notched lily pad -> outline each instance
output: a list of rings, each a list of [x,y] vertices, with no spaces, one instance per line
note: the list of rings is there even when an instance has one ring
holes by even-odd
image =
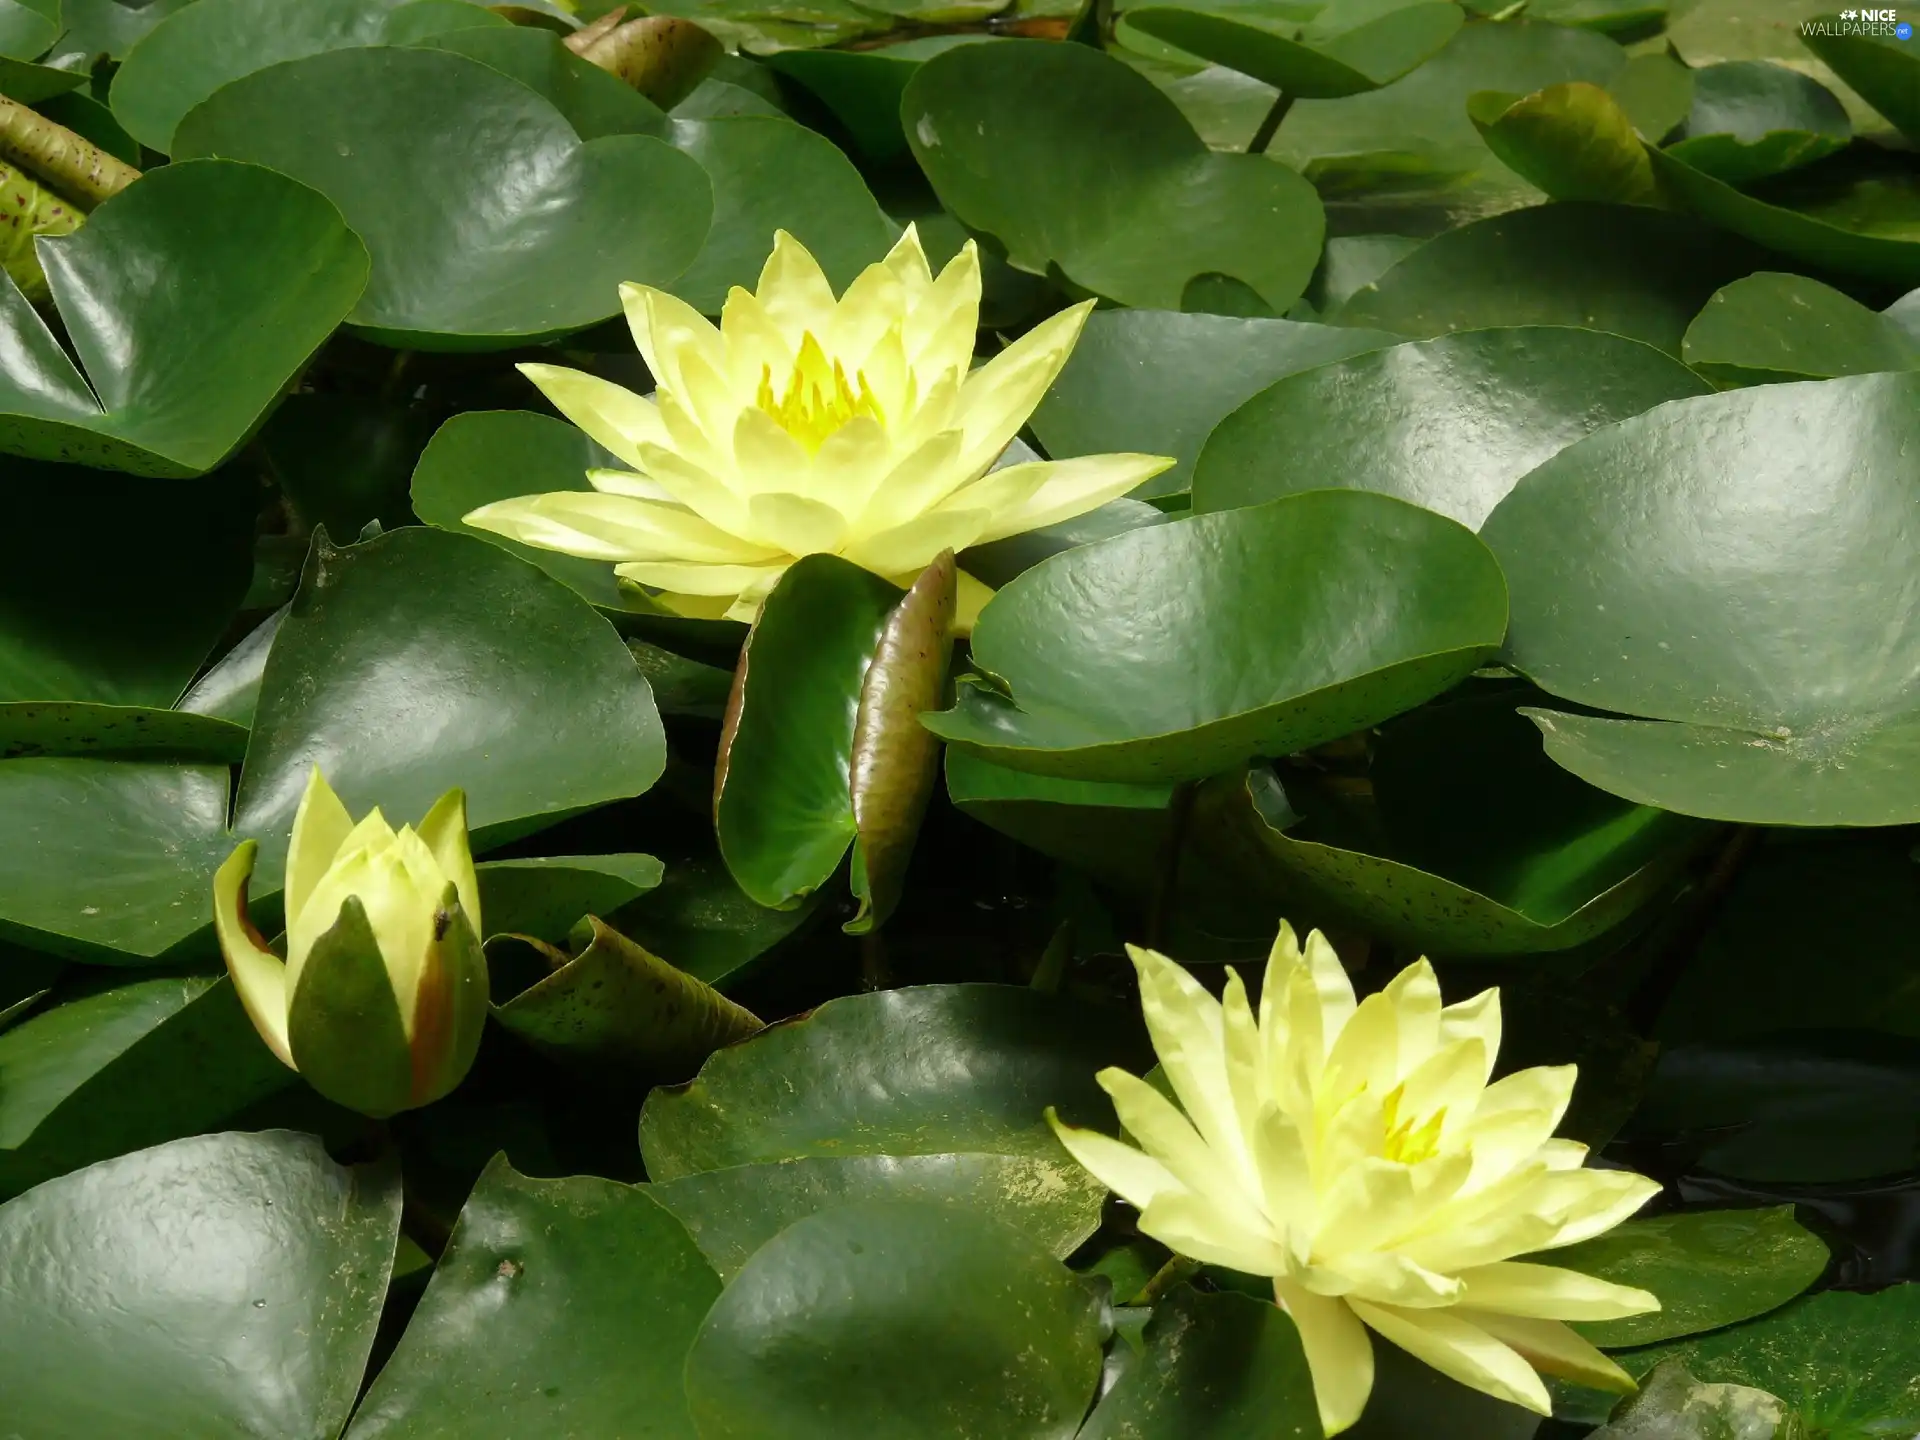
[[[1361,491],[1325,491],[1147,528],[1063,553],[1018,577],[989,603],[973,633],[973,659],[983,678],[959,685],[955,708],[922,717],[943,738],[1000,765],[1068,778],[1137,782],[1200,779],[1255,756],[1290,753],[1352,732],[1409,708],[1464,678],[1492,652],[1505,628],[1505,588],[1492,559],[1467,528],[1402,501]],[[1264,618],[1251,632],[1243,622],[1250,611]]]
[[[1723,384],[1736,385],[1920,369],[1920,336],[1828,285],[1806,276],[1763,271],[1718,290],[1687,330],[1682,354],[1691,367]]]
[[[1762,61],[1734,61],[1695,70],[1693,106],[1677,134],[1666,146],[1667,152],[1696,169],[1737,188],[1804,166],[1843,149],[1852,138],[1852,126],[1840,101],[1816,80],[1786,67]]]

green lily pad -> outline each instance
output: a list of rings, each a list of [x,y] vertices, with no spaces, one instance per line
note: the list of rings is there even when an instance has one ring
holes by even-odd
[[[1816,81],[1796,71],[1763,61],[1734,61],[1695,70],[1692,110],[1666,150],[1696,169],[1737,188],[1803,166],[1844,148],[1852,138],[1852,126],[1840,101]]]
[[[118,1440],[244,1440],[266,1434],[293,1440],[332,1440],[347,1421],[371,1350],[400,1226],[401,1190],[397,1167],[348,1169],[335,1164],[312,1136],[276,1133],[201,1136],[120,1157],[45,1185],[0,1207],[0,1381],[8,1398],[8,1423],[24,1435],[113,1436]]]
[[[1811,53],[1802,36],[1802,27],[1833,18],[1835,10],[1828,0],[1699,0],[1693,4],[1677,7],[1664,39],[1675,55],[1688,66],[1700,67],[1731,60],[1768,59],[1798,69],[1836,93],[1847,108],[1856,132],[1867,133],[1884,125],[1867,103],[1840,81],[1831,68]]]
[[[214,154],[259,162],[312,185],[337,203],[373,254],[372,278],[348,321],[377,342],[414,349],[487,349],[553,338],[617,315],[621,282],[667,283],[688,267],[707,235],[711,187],[697,164],[658,140],[638,135],[608,135],[584,143],[552,103],[496,69],[445,50],[366,47],[310,55],[234,81],[195,108],[175,133],[178,156]]]
[[[1304,292],[1320,249],[1325,224],[1317,195],[1297,174],[1258,157],[1215,154],[1206,147],[1169,99],[1127,65],[1086,46],[1011,41],[951,49],[927,61],[908,83],[901,109],[910,142],[942,203],[968,227],[994,237],[1015,268],[1044,276],[1056,269],[1077,287],[1125,305],[1182,310],[1190,282],[1212,274],[1231,277],[1279,314]]]
[[[582,142],[608,135],[637,134],[665,138],[669,127],[665,111],[610,72],[574,54],[553,31],[527,26],[462,28],[428,37],[416,43],[468,56],[510,76],[548,99],[567,119]]]
[[[1601,788],[1645,804],[1709,818],[1803,825],[1906,823],[1919,818],[1920,630],[1894,601],[1920,558],[1920,492],[1913,486],[1911,457],[1920,441],[1920,374],[1889,374],[1748,389],[1673,403],[1588,436],[1524,478],[1483,527],[1513,590],[1508,660],[1554,696],[1639,719],[1535,711],[1553,760]]]
[[[1288,6],[1207,5],[1133,5],[1124,12],[1127,25],[1189,53],[1246,73],[1296,98],[1337,98],[1373,90],[1400,78],[1438,52],[1460,30],[1465,18],[1460,5],[1444,0],[1335,0],[1304,21],[1293,19]]]
[[[318,539],[296,598],[268,656],[253,736],[235,804],[235,830],[259,837],[263,848],[253,893],[271,894],[294,813],[312,767],[318,764],[355,815],[378,802],[396,820],[415,820],[449,787],[465,789],[470,823],[481,845],[532,832],[574,811],[645,792],[664,769],[665,739],[647,687],[613,628],[562,586],[490,545],[411,526],[341,550]]]
[[[1196,840],[1293,909],[1363,928],[1410,950],[1446,955],[1534,954],[1571,948],[1616,928],[1652,899],[1703,837],[1704,826],[1647,807],[1627,805],[1564,774],[1543,754],[1535,728],[1513,710],[1513,697],[1496,695],[1416,712],[1384,728],[1373,758],[1371,814],[1299,780],[1285,791],[1268,771],[1222,780],[1202,802],[1207,822],[1196,827]]]
[[[1109,502],[1076,518],[970,548],[957,557],[960,570],[991,587],[999,589],[1023,572],[1064,551],[1152,525],[1166,523],[1169,515],[1146,501],[1123,498]],[[1172,312],[1125,312],[1130,313],[1168,313]]]
[[[97,963],[137,964],[165,957],[211,925],[211,873],[233,848],[226,827],[231,775],[226,764],[188,764],[60,758],[22,758],[0,762],[0,804],[9,820],[0,834],[0,935],[67,956]]]
[[[1274,1304],[1233,1292],[1204,1295],[1182,1286],[1154,1310],[1143,1336],[1144,1352],[1102,1399],[1079,1434],[1079,1440],[1318,1440],[1322,1433],[1311,1380],[1298,1334],[1289,1318]]]
[[[1816,268],[1908,287],[1920,284],[1920,181],[1899,160],[1874,158],[1865,147],[1833,157],[1824,163],[1766,183],[1747,194],[1697,169],[1667,151],[1649,152],[1657,177],[1668,194],[1701,217],[1750,240]]]
[[[1716,293],[1689,327],[1683,342],[1683,356],[1691,367],[1721,383],[1736,385],[1904,370],[1920,369],[1920,339],[1883,314],[1871,310],[1841,292],[1810,277],[1764,271],[1735,282]]]
[[[0,0],[0,56],[30,60],[44,55],[61,31],[61,0]]]
[[[249,737],[245,727],[218,718],[153,707],[55,701],[51,702],[0,702],[0,760],[31,756],[143,758],[169,757],[182,760],[240,763]]]
[[[113,0],[60,0],[61,36],[43,58],[48,65],[72,66],[89,75],[99,59],[122,61],[133,45],[165,19],[194,0],[158,0],[136,9]]]
[[[224,975],[101,979],[0,1034],[0,1194],[15,1194],[41,1181],[130,1151],[217,1127],[295,1078],[259,1040]]]
[[[111,100],[117,120],[142,144],[163,154],[172,153],[177,126],[192,109],[229,83],[278,64],[341,48],[408,43],[439,27],[410,25],[401,13],[421,10],[407,0],[307,0],[294,7],[268,0],[193,0],[192,4],[164,8],[157,25],[148,20],[114,77]],[[114,21],[115,33],[141,23]],[[143,18],[159,7],[148,7],[132,13]]]
[[[1920,1429],[1920,1284],[1909,1283],[1868,1295],[1834,1291],[1806,1298],[1761,1320],[1715,1334],[1617,1356],[1631,1374],[1644,1375],[1663,1360],[1678,1358],[1700,1382],[1750,1386],[1778,1397],[1807,1433],[1828,1440],[1881,1440]]]
[[[663,1440],[695,1440],[680,1375],[693,1336],[721,1285],[682,1226],[642,1189],[587,1175],[546,1181],[518,1175],[501,1155],[482,1174],[397,1348],[358,1409],[348,1440],[397,1440],[458,1434],[468,1440],[504,1440],[531,1435],[645,1435]]]
[[[1908,843],[1884,832],[1836,834],[1781,833],[1746,862],[1660,1014],[1655,1033],[1663,1042],[1735,1042],[1794,1031],[1869,1029],[1920,1039],[1920,979],[1906,954],[1911,936],[1920,932],[1920,877]]]
[[[883,258],[899,232],[883,213],[850,161],[829,140],[784,117],[739,116],[712,120],[673,119],[668,139],[700,163],[711,179],[714,199],[711,228],[697,257],[669,288],[702,312],[717,316],[732,286],[753,289],[777,228],[789,231],[814,255],[837,290],[843,290],[867,265]]]
[[[487,936],[516,933],[555,943],[565,938],[583,916],[609,914],[659,885],[663,874],[662,862],[647,854],[611,854],[499,860],[481,863],[476,869]]]
[[[1064,553],[1017,578],[987,605],[972,635],[972,656],[984,676],[960,685],[955,708],[922,718],[941,737],[1001,765],[1068,778],[1142,782],[1205,778],[1254,756],[1291,753],[1376,723],[1450,687],[1490,656],[1505,628],[1504,584],[1489,554],[1463,526],[1398,500],[1359,491],[1326,491],[1147,528]],[[1262,626],[1247,633],[1241,617],[1261,613]]]
[[[964,1152],[1053,1157],[1060,1151],[1042,1116],[1050,1105],[1078,1124],[1111,1123],[1111,1108],[1092,1077],[1105,1064],[1145,1066],[1144,1039],[1131,1016],[1016,987],[961,985],[917,987],[840,998],[716,1054],[690,1085],[651,1092],[641,1118],[641,1144],[649,1175],[656,1182],[730,1166],[821,1156],[930,1155]]]
[[[995,37],[965,34],[927,36],[872,50],[790,49],[769,55],[766,67],[798,82],[833,113],[862,159],[874,165],[889,165],[908,160],[911,152],[901,118],[901,98],[910,79],[925,61],[957,45],[980,43]]]
[[[775,947],[813,920],[818,906],[806,903],[789,910],[775,910],[759,905],[740,889],[715,849],[669,855],[665,877],[659,886],[615,916],[619,929],[685,973],[720,988],[747,978]]]
[[[36,105],[45,100],[71,92],[86,84],[89,78],[86,72],[0,57],[0,94],[26,105]]]
[[[1628,63],[1624,50],[1601,34],[1552,24],[1520,19],[1498,24],[1468,24],[1433,58],[1390,86],[1341,99],[1301,101],[1288,110],[1268,153],[1307,174],[1335,212],[1356,212],[1339,227],[1348,234],[1382,230],[1417,234],[1533,202],[1536,192],[1495,159],[1468,116],[1467,98],[1484,90],[1522,96],[1564,82],[1611,83]]]
[[[1577,326],[1637,339],[1677,355],[1688,323],[1717,288],[1758,267],[1758,254],[1688,217],[1635,206],[1566,202],[1521,210],[1472,223],[1433,239],[1355,294],[1341,310],[1337,320],[1425,338],[1460,330],[1539,324]]]
[[[1394,343],[1396,337],[1381,332],[1272,319],[1123,309],[1098,311],[1091,315],[1071,356],[1031,419],[1032,428],[1051,459],[1119,451],[1174,456],[1177,463],[1133,492],[1136,498],[1177,494],[1191,485],[1194,461],[1210,430],[1234,409],[1269,384],[1295,373]]]
[[[39,244],[41,262],[78,365],[11,283],[0,285],[0,328],[9,356],[0,381],[0,450],[176,479],[210,470],[237,449],[357,300],[368,276],[366,251],[327,199],[293,180],[251,165],[209,162],[162,167],[98,207],[78,232]]]
[[[412,477],[412,504],[415,514],[429,526],[483,540],[539,568],[602,609],[621,610],[630,604],[619,589],[610,565],[531,547],[467,525],[462,517],[483,505],[519,495],[560,490],[590,490],[585,472],[594,468],[617,468],[619,462],[578,428],[558,418],[521,411],[477,411],[454,416],[440,427],[419,459]]]
[[[1801,42],[1909,139],[1920,141],[1920,62],[1910,41],[1876,35],[1849,35],[1802,31]]]
[[[541,946],[553,970],[499,1005],[492,1012],[500,1024],[555,1060],[605,1077],[640,1076],[652,1081],[690,1078],[717,1048],[748,1038],[765,1027],[756,1016],[592,917],[577,934],[575,955]]]
[[[879,1440],[958,1440],[989,1433],[999,1440],[1063,1440],[1073,1434],[1091,1399],[1101,1368],[1100,1314],[1094,1295],[1075,1275],[1020,1233],[970,1210],[948,1205],[889,1201],[844,1206],[799,1221],[752,1256],[705,1319],[687,1361],[687,1397],[702,1440],[824,1440],[853,1433]]]
[[[1099,1226],[1106,1188],[1064,1153],[1056,1155],[953,1154],[818,1156],[708,1170],[650,1186],[650,1194],[682,1220],[723,1279],[731,1280],[754,1253],[794,1222],[839,1206],[879,1199],[933,1202],[958,1206],[1024,1232],[1059,1259],[1072,1254]]]
[[[1678,1359],[1660,1365],[1641,1380],[1639,1393],[1623,1403],[1608,1423],[1592,1433],[1592,1440],[1776,1440],[1784,1423],[1791,1435],[1793,1425],[1780,1401],[1763,1391],[1739,1385],[1703,1384],[1695,1381]]]
[[[1149,886],[1163,862],[1174,786],[1163,784],[1116,784],[1041,776],[1006,768],[954,747],[946,752],[945,768],[949,799],[964,813],[1040,853],[1062,861],[1116,889]]]
[[[1591,1342],[1610,1348],[1644,1345],[1718,1329],[1765,1314],[1791,1301],[1819,1279],[1829,1263],[1829,1250],[1821,1240],[1796,1222],[1791,1205],[1763,1209],[1687,1212],[1628,1221],[1602,1236],[1538,1257],[1543,1262],[1651,1292],[1663,1302],[1661,1311],[1619,1320],[1580,1323],[1575,1326]]]
[[[103,707],[166,707],[175,702],[237,611],[251,577],[257,490],[240,476],[167,484],[16,459],[7,466],[8,542],[0,584],[0,748],[15,740],[23,702],[88,701]],[[85,536],[89,580],[75,586],[72,554],[48,536]],[[163,708],[144,722],[125,717],[125,724],[162,724]]]
[[[1395,495],[1477,529],[1525,473],[1592,431],[1671,400],[1711,392],[1687,367],[1645,343],[1591,331],[1550,326],[1472,331],[1374,351],[1281,379],[1237,408],[1210,434],[1194,472],[1193,509],[1204,512],[1257,504],[1285,495],[1337,486]]]
[[[230,649],[191,685],[178,701],[178,712],[222,720],[241,728],[251,726],[266,658],[286,612],[284,608],[272,613]]]
[[[1573,82],[1548,88],[1517,100],[1500,92],[1479,92],[1468,100],[1469,115],[1491,150],[1515,173],[1524,177],[1556,200],[1653,205],[1658,192],[1642,141],[1629,114],[1606,89],[1586,82]]]

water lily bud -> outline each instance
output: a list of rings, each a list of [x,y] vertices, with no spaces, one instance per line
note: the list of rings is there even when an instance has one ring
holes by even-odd
[[[1233,971],[1219,1000],[1165,955],[1131,947],[1151,1040],[1179,1104],[1142,1080],[1114,1068],[1097,1077],[1139,1148],[1049,1119],[1068,1150],[1099,1180],[1141,1210],[1140,1231],[1195,1260],[1271,1278],[1277,1301],[1297,1324],[1326,1435],[1336,1435],[1358,1421],[1374,1382],[1373,1333],[1461,1383],[1544,1415],[1552,1412],[1541,1371],[1597,1388],[1633,1389],[1628,1374],[1565,1323],[1625,1317],[1661,1308],[1653,1294],[1541,1262],[1537,1255],[1594,1237],[1625,1220],[1660,1190],[1655,1182],[1626,1171],[1585,1169],[1585,1146],[1552,1137],[1572,1094],[1575,1066],[1527,1069],[1490,1082],[1502,1028],[1497,990],[1445,1007],[1433,968],[1423,959],[1361,1002],[1329,943],[1316,931],[1302,946],[1284,923],[1271,954],[1256,1013]]]
[[[276,955],[246,917],[246,891],[258,845],[248,840],[219,868],[214,881],[216,931],[236,989],[254,1026],[275,1054],[329,1099],[376,1118],[430,1103],[455,1089],[474,1061],[487,1015],[488,987],[481,937],[478,886],[469,848],[464,795],[455,789],[438,800],[418,826],[393,830],[377,807],[356,824],[316,766],[295,817],[285,866],[286,959]]]

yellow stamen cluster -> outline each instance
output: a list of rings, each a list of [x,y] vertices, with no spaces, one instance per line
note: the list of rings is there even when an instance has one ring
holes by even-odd
[[[757,407],[769,415],[811,454],[817,453],[826,440],[848,422],[860,416],[869,417],[884,426],[887,419],[863,372],[856,369],[857,392],[849,381],[841,361],[829,362],[817,338],[810,330],[804,334],[798,356],[782,393],[776,396],[770,364],[764,364],[756,399]]]

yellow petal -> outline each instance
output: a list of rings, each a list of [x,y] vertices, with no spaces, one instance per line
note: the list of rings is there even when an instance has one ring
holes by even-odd
[[[1308,935],[1303,952],[1306,967],[1311,976],[1320,1007],[1324,1043],[1330,1047],[1356,1010],[1357,1005],[1351,980],[1331,944],[1320,931],[1314,930]]]
[[[962,551],[972,544],[989,518],[985,511],[941,511],[925,514],[889,529],[867,534],[849,542],[841,552],[845,559],[882,575],[921,571],[944,550]]]
[[[749,515],[755,534],[772,547],[794,556],[837,552],[844,542],[848,529],[846,517],[830,505],[800,495],[784,493],[755,494],[749,502]]]
[[[1555,1320],[1526,1318],[1463,1309],[1457,1312],[1461,1319],[1480,1328],[1521,1355],[1535,1369],[1593,1388],[1631,1394],[1636,1387],[1633,1379],[1621,1367],[1563,1323]]]
[[[1049,1106],[1046,1117],[1056,1136],[1078,1163],[1109,1189],[1135,1207],[1144,1210],[1157,1196],[1179,1188],[1179,1183],[1159,1161],[1118,1140],[1098,1132],[1069,1126],[1060,1121],[1055,1111]]]
[[[744,535],[750,529],[745,498],[711,470],[690,462],[680,451],[647,445],[642,451],[648,473],[670,492],[676,501],[722,531],[735,535]]]
[[[1616,1319],[1659,1311],[1661,1302],[1648,1291],[1619,1285],[1569,1269],[1521,1262],[1498,1262],[1462,1271],[1456,1276],[1466,1288],[1462,1303],[1473,1308],[1518,1316],[1569,1321],[1596,1321]]]
[[[764,594],[787,568],[790,561],[763,565],[678,563],[662,561],[636,562],[615,566],[616,575],[646,586],[687,596],[736,596],[759,587],[757,594]]]
[[[890,269],[901,285],[909,304],[917,303],[933,283],[933,275],[915,224],[910,222],[882,262]]]
[[[1550,1177],[1561,1184],[1555,1198],[1561,1200],[1561,1219],[1555,1237],[1538,1248],[1549,1249],[1576,1244],[1610,1230],[1643,1208],[1662,1188],[1659,1182],[1630,1172],[1583,1169]]]
[[[1350,1428],[1361,1417],[1374,1383],[1374,1359],[1370,1340],[1351,1308],[1343,1300],[1318,1295],[1284,1279],[1275,1279],[1276,1300],[1288,1312],[1297,1327],[1312,1378],[1322,1427],[1328,1437]]]
[[[1038,473],[1039,481],[1016,506],[997,510],[980,543],[1073,519],[1130,492],[1175,462],[1165,457],[1118,453],[1079,457],[1063,461],[1027,462],[994,473],[1001,474],[1031,468]]]
[[[278,1060],[295,1069],[287,1033],[288,1007],[285,966],[247,919],[245,905],[246,885],[254,867],[258,846],[255,840],[244,841],[218,869],[214,881],[214,911],[216,935],[237,994],[252,1024]]]
[[[1399,1309],[1356,1300],[1348,1302],[1359,1319],[1390,1341],[1457,1382],[1543,1415],[1551,1415],[1551,1402],[1543,1383],[1527,1361],[1504,1343],[1450,1311]]]
[[[324,871],[317,877],[299,912],[287,916],[287,992],[290,998],[297,989],[300,971],[313,943],[335,924],[340,906],[369,873],[370,856],[384,854],[396,837],[377,806],[361,819],[342,842]]]
[[[316,764],[310,770],[308,781],[292,825],[285,869],[283,912],[290,922],[299,912],[355,827],[350,815]]]
[[[1459,1301],[1463,1288],[1456,1279],[1433,1272],[1396,1253],[1383,1253],[1343,1257],[1337,1264],[1308,1266],[1300,1279],[1314,1291],[1400,1308],[1429,1309],[1451,1306]]]
[[[1361,1002],[1330,1048],[1325,1064],[1326,1083],[1338,1104],[1355,1091],[1365,1088],[1383,1096],[1392,1090],[1398,1078],[1398,1025],[1392,998],[1383,992],[1371,995]]]
[[[943,431],[905,452],[896,449],[894,453],[903,455],[876,483],[861,510],[860,526],[866,533],[877,533],[909,522],[928,512],[967,481],[969,475],[958,467],[962,437],[959,431]],[[892,433],[889,440],[898,448],[902,437]]]
[[[1145,1152],[1161,1163],[1184,1189],[1207,1197],[1229,1214],[1234,1226],[1257,1233],[1267,1228],[1257,1208],[1243,1190],[1240,1177],[1227,1158],[1213,1151],[1189,1119],[1151,1085],[1116,1068],[1102,1071],[1096,1078],[1112,1099],[1121,1123]]]
[[[589,483],[595,490],[605,494],[619,495],[633,498],[677,504],[671,492],[664,486],[650,477],[640,473],[608,469],[594,468],[586,472]]]
[[[835,303],[832,288],[817,262],[801,243],[783,229],[775,233],[773,249],[759,277],[755,296],[796,352],[803,333],[825,334],[832,320]]]
[[[1401,971],[1383,990],[1393,1004],[1398,1031],[1398,1051],[1401,1077],[1406,1076],[1433,1054],[1439,1043],[1442,996],[1438,980],[1431,963],[1423,957]]]
[[[600,493],[563,491],[493,503],[467,516],[467,523],[537,546],[587,558],[617,562],[672,560],[706,563],[753,563],[770,559],[778,549],[728,533],[681,506]]]
[[[667,433],[655,405],[649,400],[600,377],[564,367],[524,362],[516,367],[567,418],[601,446],[630,465],[638,467],[640,443],[664,443]]]
[[[721,334],[705,317],[678,298],[648,286],[630,283],[621,285],[619,293],[636,345],[661,391],[673,393],[679,390],[682,359],[692,355],[703,356],[714,370],[724,369],[725,349]]]
[[[902,339],[906,354],[916,368],[937,372],[956,367],[963,375],[970,366],[978,330],[982,283],[977,244],[969,239],[943,269],[937,279],[913,302],[906,318]]]
[[[907,293],[895,272],[883,261],[868,266],[843,293],[824,332],[818,336],[829,358],[841,361],[849,376],[860,370],[873,347],[892,329],[901,324],[906,313]]]
[[[751,403],[763,376],[787,376],[795,362],[795,350],[759,300],[743,287],[732,287],[722,309],[720,329],[726,343],[727,375],[742,406]]]
[[[1237,1111],[1228,1075],[1221,1004],[1183,969],[1161,953],[1128,944],[1127,951],[1138,972],[1142,1012],[1157,1057],[1187,1116],[1222,1164],[1230,1168],[1250,1192],[1257,1192],[1259,1182],[1244,1123]]]
[[[1041,323],[967,377],[961,390],[958,417],[966,433],[966,460],[969,469],[984,469],[1001,452],[1026,421],[1064,365],[1095,302],[1087,301],[1061,312]],[[914,355],[910,339],[908,354]]]
[[[1485,1047],[1490,1076],[1492,1066],[1499,1053],[1502,1039],[1502,1014],[1498,989],[1490,988],[1469,1000],[1445,1007],[1441,1012],[1439,1043],[1446,1044],[1469,1038],[1479,1038]]]
[[[1443,1121],[1442,1140],[1447,1143],[1459,1143],[1456,1137],[1470,1128],[1487,1068],[1483,1042],[1476,1037],[1448,1045],[1432,1053],[1400,1082],[1401,1099],[1397,1113],[1401,1122],[1419,1126],[1438,1116]]]
[[[455,885],[462,909],[477,938],[485,938],[477,878],[471,854],[465,794],[460,789],[453,789],[444,794],[430,809],[418,828],[418,834],[433,856],[440,874]]]
[[[1347,1253],[1369,1251],[1394,1240],[1411,1227],[1419,1215],[1420,1199],[1410,1167],[1393,1161],[1369,1156],[1341,1172],[1323,1197],[1322,1222],[1315,1238],[1314,1256],[1336,1260]]]
[[[807,493],[860,522],[859,528],[864,534],[869,500],[895,460],[893,445],[885,429],[870,416],[856,416],[826,438],[813,460]]]
[[[732,423],[731,446],[740,487],[747,495],[771,491],[799,493],[807,489],[814,463],[804,446],[764,410],[752,407],[740,410]]]
[[[1294,1263],[1289,1249],[1263,1220],[1221,1200],[1220,1196],[1175,1189],[1159,1193],[1140,1215],[1139,1230],[1179,1253],[1198,1260],[1255,1275],[1274,1276],[1286,1273]]]

